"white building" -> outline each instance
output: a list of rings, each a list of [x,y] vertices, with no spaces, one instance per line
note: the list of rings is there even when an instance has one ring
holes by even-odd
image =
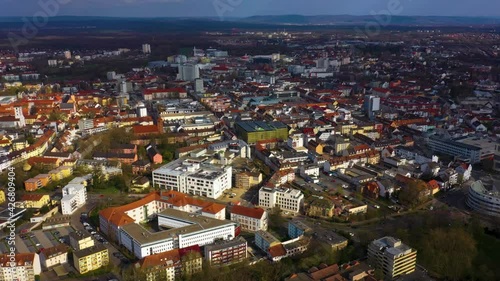
[[[261,230],[266,231],[268,227],[268,213],[264,209],[258,208],[251,208],[237,205],[232,207],[230,217],[231,220],[240,223],[242,230],[246,231],[255,232]]]
[[[199,67],[198,65],[194,64],[180,64],[178,67],[178,73],[179,71],[178,78],[179,80],[188,81],[194,81],[199,78],[200,78]]]
[[[136,109],[137,113],[137,117],[144,117],[148,116],[147,109],[145,105],[143,105],[145,104],[141,102],[137,104],[137,108]]]
[[[0,281],[35,281],[35,275],[39,275],[41,273],[41,269],[40,260],[38,254],[34,253],[17,253],[12,259],[8,254],[4,254],[0,255]],[[13,262],[14,266],[11,266],[11,262]]]
[[[282,210],[297,213],[299,212],[303,204],[304,196],[300,190],[293,189],[289,188],[276,188],[262,187],[259,191],[259,206],[266,208],[273,208],[277,206]]]
[[[152,175],[153,181],[153,186],[170,190],[178,191],[184,193],[194,195],[203,196],[216,199],[222,195],[224,191],[231,188],[232,184],[232,166],[218,166],[191,159],[183,159],[181,158],[157,169],[153,171]]]
[[[470,144],[471,143],[464,143],[464,140],[459,141],[447,139],[437,136],[430,136],[428,142],[430,148],[434,151],[453,156],[458,157],[462,160],[466,161],[470,161],[471,165],[477,163],[493,154],[493,149],[491,152],[487,151],[483,147]]]
[[[77,177],[65,186],[62,190],[61,209],[63,215],[69,215],[73,214],[76,210],[85,204],[87,199],[87,191],[85,186],[83,183],[85,179]]]
[[[495,186],[490,190],[486,189],[481,181],[476,181],[472,183],[469,189],[468,195],[466,199],[466,203],[469,207],[477,212],[487,215],[491,216],[500,217],[500,192],[495,189]]]
[[[224,220],[219,220],[171,209],[167,209],[158,214],[158,228],[167,230],[152,233],[139,224],[134,223],[130,223],[121,227],[119,232],[120,236],[120,243],[140,259],[150,255],[167,251],[178,248],[184,248],[196,245],[202,246],[211,244],[218,240],[231,240],[235,237],[236,223]]]
[[[64,54],[65,59],[71,59],[72,56],[71,51],[65,51]]]
[[[49,268],[58,265],[63,264],[68,262],[68,247],[66,244],[62,243],[57,245],[56,246],[44,249],[40,252],[40,262],[42,267],[45,268]]]
[[[148,44],[143,44],[142,47],[142,52],[145,54],[150,54],[151,52],[151,46]]]

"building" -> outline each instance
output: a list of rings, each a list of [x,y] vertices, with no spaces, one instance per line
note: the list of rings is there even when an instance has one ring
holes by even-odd
[[[288,223],[288,236],[293,239],[307,234],[311,232],[312,230],[309,226],[305,225],[302,221],[294,220],[293,220]]]
[[[24,208],[33,209],[39,209],[49,204],[50,202],[50,196],[46,194],[26,194],[21,197],[21,203]]]
[[[41,273],[41,269],[40,260],[38,254],[34,253],[23,253],[21,254],[17,253],[13,258],[6,254],[0,254],[0,281],[36,281],[35,277]],[[13,262],[14,266],[11,266],[11,262]]]
[[[279,207],[283,211],[298,213],[303,205],[304,200],[304,196],[300,190],[288,188],[276,188],[262,187],[259,191],[259,206],[266,208],[270,208]]]
[[[263,182],[262,181],[262,173],[256,172],[252,172],[244,171],[246,172],[241,172],[236,174],[235,177],[235,187],[238,188],[249,189],[258,185]]]
[[[109,263],[109,255],[108,250],[103,244],[98,244],[98,245],[73,252],[73,258],[74,266],[80,274],[84,274],[91,271],[95,270],[108,265]]]
[[[287,140],[289,132],[288,131],[288,127],[286,124],[279,122],[248,121],[247,121],[235,123],[235,132],[237,136],[248,144],[253,145],[257,143],[257,141],[275,139]]]
[[[199,78],[200,78],[199,66],[195,64],[179,64],[178,69],[178,79],[184,81],[194,81]]]
[[[142,52],[145,54],[150,54],[151,52],[151,48],[150,44],[143,44],[142,47]]]
[[[156,146],[150,144],[146,147],[146,151],[148,156],[150,160],[153,164],[161,164],[163,161],[162,155],[161,155],[156,147]]]
[[[380,269],[387,280],[392,280],[396,277],[414,272],[416,265],[417,251],[402,243],[401,240],[388,236],[372,241],[368,248],[368,260],[375,267]]]
[[[380,97],[369,95],[371,96],[365,96],[364,107],[364,109],[370,119],[374,119],[376,114],[380,111],[380,101],[381,101]]]
[[[224,191],[232,187],[232,166],[218,166],[202,162],[198,160],[186,159],[181,158],[163,166],[153,171],[152,175],[153,181],[153,186],[164,189],[177,191],[188,194],[207,197],[215,199],[223,195]]]
[[[475,181],[470,185],[466,201],[467,206],[468,206],[475,211],[483,214],[491,216],[500,217],[500,192],[493,187],[489,190],[485,187],[481,181]]]
[[[300,237],[298,238],[292,239],[272,246],[268,249],[267,254],[269,259],[273,261],[279,261],[284,258],[294,256],[302,253],[306,251],[309,245],[310,239],[305,237]]]
[[[101,232],[105,233],[110,239],[118,242],[120,238],[120,230],[122,226],[131,223],[140,223],[150,220],[162,211],[168,208],[199,215],[210,218],[221,220],[225,220],[225,205],[215,203],[192,198],[182,193],[174,191],[164,191],[162,192],[152,192],[139,200],[123,206],[104,209],[99,212]]]
[[[69,235],[69,240],[71,247],[75,250],[82,250],[94,246],[94,241],[89,233],[77,231],[78,232],[70,232]]]
[[[72,56],[71,51],[64,51],[64,55],[65,59],[69,59],[68,60],[72,58]]]
[[[240,262],[244,261],[247,257],[247,244],[246,240],[241,237],[228,241],[218,241],[213,244],[207,245],[204,248],[204,256],[207,261],[213,266],[222,266]]]
[[[491,156],[491,153],[486,153],[481,146],[472,145],[455,140],[447,139],[437,136],[430,136],[428,142],[429,146],[433,151],[457,157],[459,157],[460,160],[467,161],[472,164],[478,163],[482,160]]]
[[[268,216],[267,212],[263,209],[259,208],[252,208],[236,205],[231,208],[231,212],[230,217],[231,220],[239,223],[243,231],[248,231],[253,232],[261,230],[266,231],[268,227]]]
[[[255,234],[255,244],[258,248],[267,253],[269,248],[275,245],[280,244],[280,241],[270,233],[266,231],[257,231]]]
[[[500,171],[500,143],[497,142],[495,145],[494,163],[493,168],[496,172]]]
[[[306,215],[312,217],[318,217],[331,218],[334,214],[334,210],[335,206],[331,200],[327,198],[309,197],[307,200]]]
[[[69,182],[62,190],[62,194],[63,196],[61,200],[61,211],[63,215],[69,215],[73,214],[76,210],[85,204],[87,200],[87,191],[85,185],[81,182],[85,182],[87,181],[83,178],[78,177]]]
[[[148,256],[140,260],[135,266],[144,276],[144,281],[175,281],[179,277],[191,275],[202,270],[202,264],[203,262],[199,246],[193,246],[188,248],[176,249]]]
[[[40,256],[39,254],[41,266],[46,269],[57,265],[63,264],[68,262],[68,252],[69,248],[66,244],[62,243],[52,247],[43,249],[40,252]]]

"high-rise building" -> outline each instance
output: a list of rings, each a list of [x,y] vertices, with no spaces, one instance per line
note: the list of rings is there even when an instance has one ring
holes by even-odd
[[[195,92],[198,93],[202,93],[204,90],[204,83],[203,79],[198,78],[196,79],[195,80]]]
[[[196,79],[200,77],[198,65],[194,64],[185,64],[181,65],[181,63],[178,68],[179,74],[178,76],[179,80],[188,81],[195,81]]]
[[[150,54],[151,52],[151,46],[148,44],[143,44],[142,47],[142,52],[145,54]]]
[[[380,97],[369,95],[370,96],[365,96],[364,108],[367,114],[370,119],[373,119],[375,116],[380,110]]]
[[[148,115],[146,105],[145,107],[144,103],[141,102],[137,104],[137,108],[136,109],[137,113],[137,117],[146,117]]]
[[[85,179],[78,177],[68,183],[62,190],[61,209],[63,215],[70,215],[86,203],[87,197],[87,193],[85,185],[81,182],[85,182]]]
[[[15,118],[18,119],[18,125],[21,129],[22,128],[26,126],[25,118],[23,114],[22,107],[16,107],[14,108],[15,114]]]
[[[372,241],[368,248],[368,258],[370,263],[381,270],[386,280],[391,280],[399,276],[411,273],[415,271],[417,254],[417,251],[402,243],[401,240],[388,236]]]

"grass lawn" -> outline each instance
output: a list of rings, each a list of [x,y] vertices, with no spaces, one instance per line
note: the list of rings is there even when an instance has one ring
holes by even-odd
[[[114,187],[106,187],[108,188],[100,189],[94,189],[93,188],[92,193],[99,194],[120,194],[120,190],[119,190]]]

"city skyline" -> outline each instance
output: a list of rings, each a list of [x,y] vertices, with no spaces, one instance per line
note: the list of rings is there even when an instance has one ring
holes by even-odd
[[[367,0],[340,1],[316,0],[316,5],[309,5],[300,0],[255,0],[251,1],[239,0],[108,0],[99,1],[95,0],[84,1],[78,0],[47,0],[43,1],[29,0],[24,1],[0,0],[0,17],[15,16],[32,16],[43,9],[43,3],[56,3],[57,7],[53,16],[98,16],[121,17],[212,17],[216,16],[233,17],[245,17],[257,15],[285,15],[294,14],[311,16],[318,15],[363,15],[382,14],[388,11],[392,15],[411,16],[500,16],[499,10],[500,3],[492,0],[481,0],[473,2],[459,2],[448,0],[443,0],[438,2],[429,0],[416,1],[408,0]]]

